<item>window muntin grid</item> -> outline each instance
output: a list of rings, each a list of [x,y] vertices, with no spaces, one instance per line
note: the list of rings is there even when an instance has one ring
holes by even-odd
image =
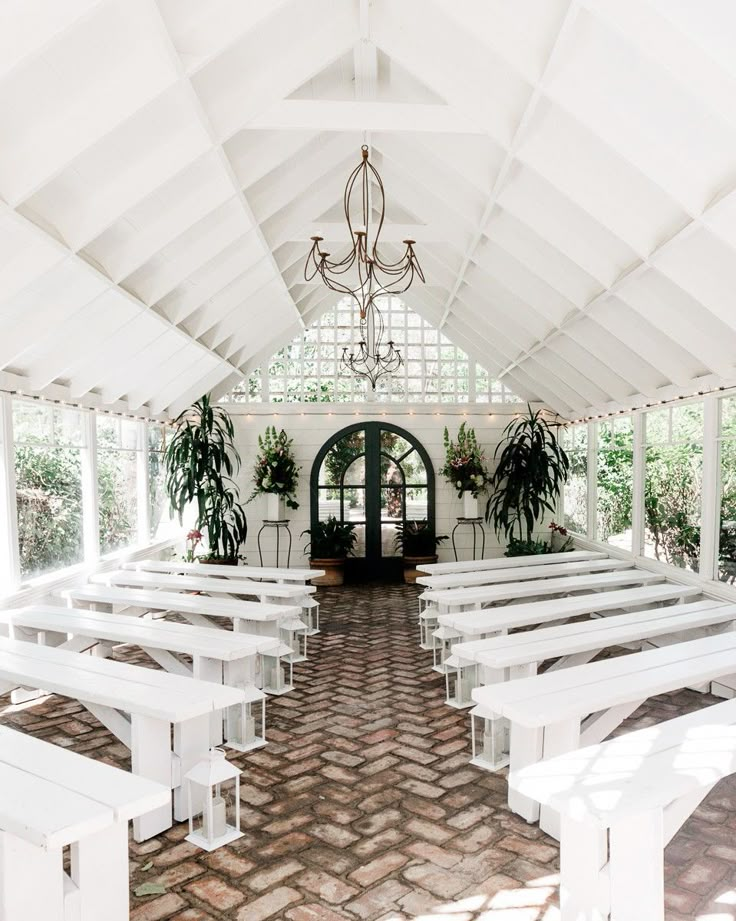
[[[385,322],[385,340],[393,340],[405,361],[397,373],[378,378],[374,399],[381,402],[444,403],[480,402],[484,403],[521,402],[504,384],[493,379],[485,369],[471,360],[466,353],[395,296],[383,298],[380,305]],[[295,403],[312,402],[363,402],[367,399],[365,379],[357,377],[341,368],[340,362],[344,346],[355,351],[360,337],[357,308],[351,299],[344,298],[302,334],[274,355],[267,364],[256,370],[222,400],[234,403],[255,402]]]

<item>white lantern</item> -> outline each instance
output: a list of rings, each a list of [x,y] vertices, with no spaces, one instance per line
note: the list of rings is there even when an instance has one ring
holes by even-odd
[[[239,777],[242,772],[227,761],[224,750],[213,748],[204,759],[196,764],[185,776],[189,818],[189,833],[186,840],[207,851],[212,851],[243,836],[240,830],[240,804]],[[234,815],[233,824],[228,824],[228,800],[232,796],[230,813]],[[195,816],[200,820],[195,823]]]

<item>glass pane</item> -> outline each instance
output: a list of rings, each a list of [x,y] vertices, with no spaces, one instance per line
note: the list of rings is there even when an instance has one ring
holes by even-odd
[[[598,471],[596,516],[597,520],[597,538],[626,550],[633,550],[632,521],[633,479],[633,430],[628,419],[616,419],[613,426],[599,427],[598,440]]]
[[[361,456],[349,464],[344,473],[343,482],[345,486],[359,485],[364,486],[366,481],[365,472],[365,457]]]
[[[652,444],[665,443],[669,441],[670,409],[664,409],[651,412],[645,414],[645,424],[646,444]]]
[[[353,557],[364,558],[366,554],[366,529],[365,524],[358,524],[356,527],[355,532],[357,540],[354,546]]]
[[[30,577],[82,562],[83,556],[81,452],[74,448],[47,448],[16,444],[15,463],[18,533],[21,573],[23,577]],[[44,414],[30,414],[38,421]]]
[[[736,583],[736,440],[724,440],[721,445],[721,501],[719,543],[718,577],[720,581],[732,584]],[[736,402],[729,398],[728,402],[732,402],[732,409],[736,411]]]
[[[678,442],[696,440],[702,440],[704,420],[703,415],[703,402],[699,402],[672,408],[672,442]]]
[[[385,486],[381,488],[381,520],[402,520],[404,511],[403,507],[404,497],[404,489],[400,486]]]
[[[647,448],[645,474],[645,555],[670,564],[697,572],[699,567],[701,494],[703,444],[689,444],[653,446]]]
[[[117,549],[135,544],[137,539],[137,452],[102,449],[98,451],[99,525],[100,535],[100,552],[104,555]]]
[[[318,500],[318,517],[320,521],[324,521],[333,516],[339,520],[341,512],[340,493],[339,489],[331,488],[320,488]]]
[[[410,454],[401,461],[401,464],[407,484],[415,484],[419,485],[427,483],[427,474],[425,465],[417,451],[413,450]]]
[[[19,400],[13,400],[13,427],[14,439],[16,443],[33,444],[50,444],[53,438],[52,417],[52,411],[50,406],[40,403],[32,403]]]
[[[170,505],[165,487],[165,464],[163,452],[150,450],[148,456],[149,488],[149,505],[150,535],[152,539],[165,537],[173,532],[177,526],[177,518],[175,514],[172,516]]]
[[[729,397],[721,399],[721,433],[722,437],[731,438],[736,438],[736,397]]]
[[[381,554],[383,558],[401,557],[401,551],[397,546],[396,541],[397,531],[397,527],[395,523],[381,522]]]
[[[365,508],[365,488],[348,488],[343,491],[343,520],[354,522],[365,522],[366,511]]]
[[[102,416],[98,416],[96,420],[96,425],[97,441],[98,447],[119,447],[119,419]]]
[[[429,512],[428,505],[428,489],[425,487],[409,487],[406,491],[406,516],[407,520],[421,521],[428,519]]]
[[[324,458],[320,472],[319,485],[339,485],[343,471],[353,460],[365,451],[365,434],[363,430],[358,430],[346,435],[333,446]]]
[[[53,427],[55,444],[59,446],[65,446],[82,447],[84,441],[81,412],[55,409],[53,413]]]
[[[565,526],[581,534],[587,534],[587,450],[572,450],[568,454],[570,462],[570,469],[563,493],[564,521]]]
[[[134,450],[138,448],[138,437],[139,427],[137,422],[125,419],[120,419],[120,443],[121,447],[125,449]]]
[[[381,485],[394,485],[401,486],[404,482],[404,477],[401,466],[391,458],[382,455],[380,461]]]

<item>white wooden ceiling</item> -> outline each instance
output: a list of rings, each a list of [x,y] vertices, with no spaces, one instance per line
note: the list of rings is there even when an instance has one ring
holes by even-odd
[[[387,188],[390,242],[412,235],[428,282],[406,296],[409,304],[522,396],[540,400],[572,419],[736,382],[736,4],[729,0],[233,0],[0,0],[0,386],[155,414],[176,413],[207,389],[222,392],[317,317],[335,296],[318,284],[304,284],[302,267],[311,234],[320,231],[336,254],[347,242],[340,209],[345,180],[366,140]]]

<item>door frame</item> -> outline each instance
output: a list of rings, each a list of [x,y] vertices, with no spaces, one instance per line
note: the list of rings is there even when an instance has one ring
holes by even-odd
[[[413,433],[392,423],[374,420],[368,420],[347,426],[333,434],[321,447],[313,462],[310,477],[310,527],[313,527],[319,516],[319,476],[323,461],[329,452],[343,437],[358,431],[365,431],[366,482],[365,487],[366,529],[365,541],[366,551],[365,558],[358,558],[350,563],[379,564],[389,564],[397,558],[383,557],[381,542],[381,527],[380,462],[381,456],[380,431],[389,431],[405,439],[418,453],[425,467],[427,482],[427,519],[433,532],[435,528],[435,474],[433,464],[425,447]],[[377,462],[378,469],[369,473],[369,460]],[[406,522],[406,502],[403,506],[403,521]],[[340,521],[343,521],[344,508],[341,503]]]

